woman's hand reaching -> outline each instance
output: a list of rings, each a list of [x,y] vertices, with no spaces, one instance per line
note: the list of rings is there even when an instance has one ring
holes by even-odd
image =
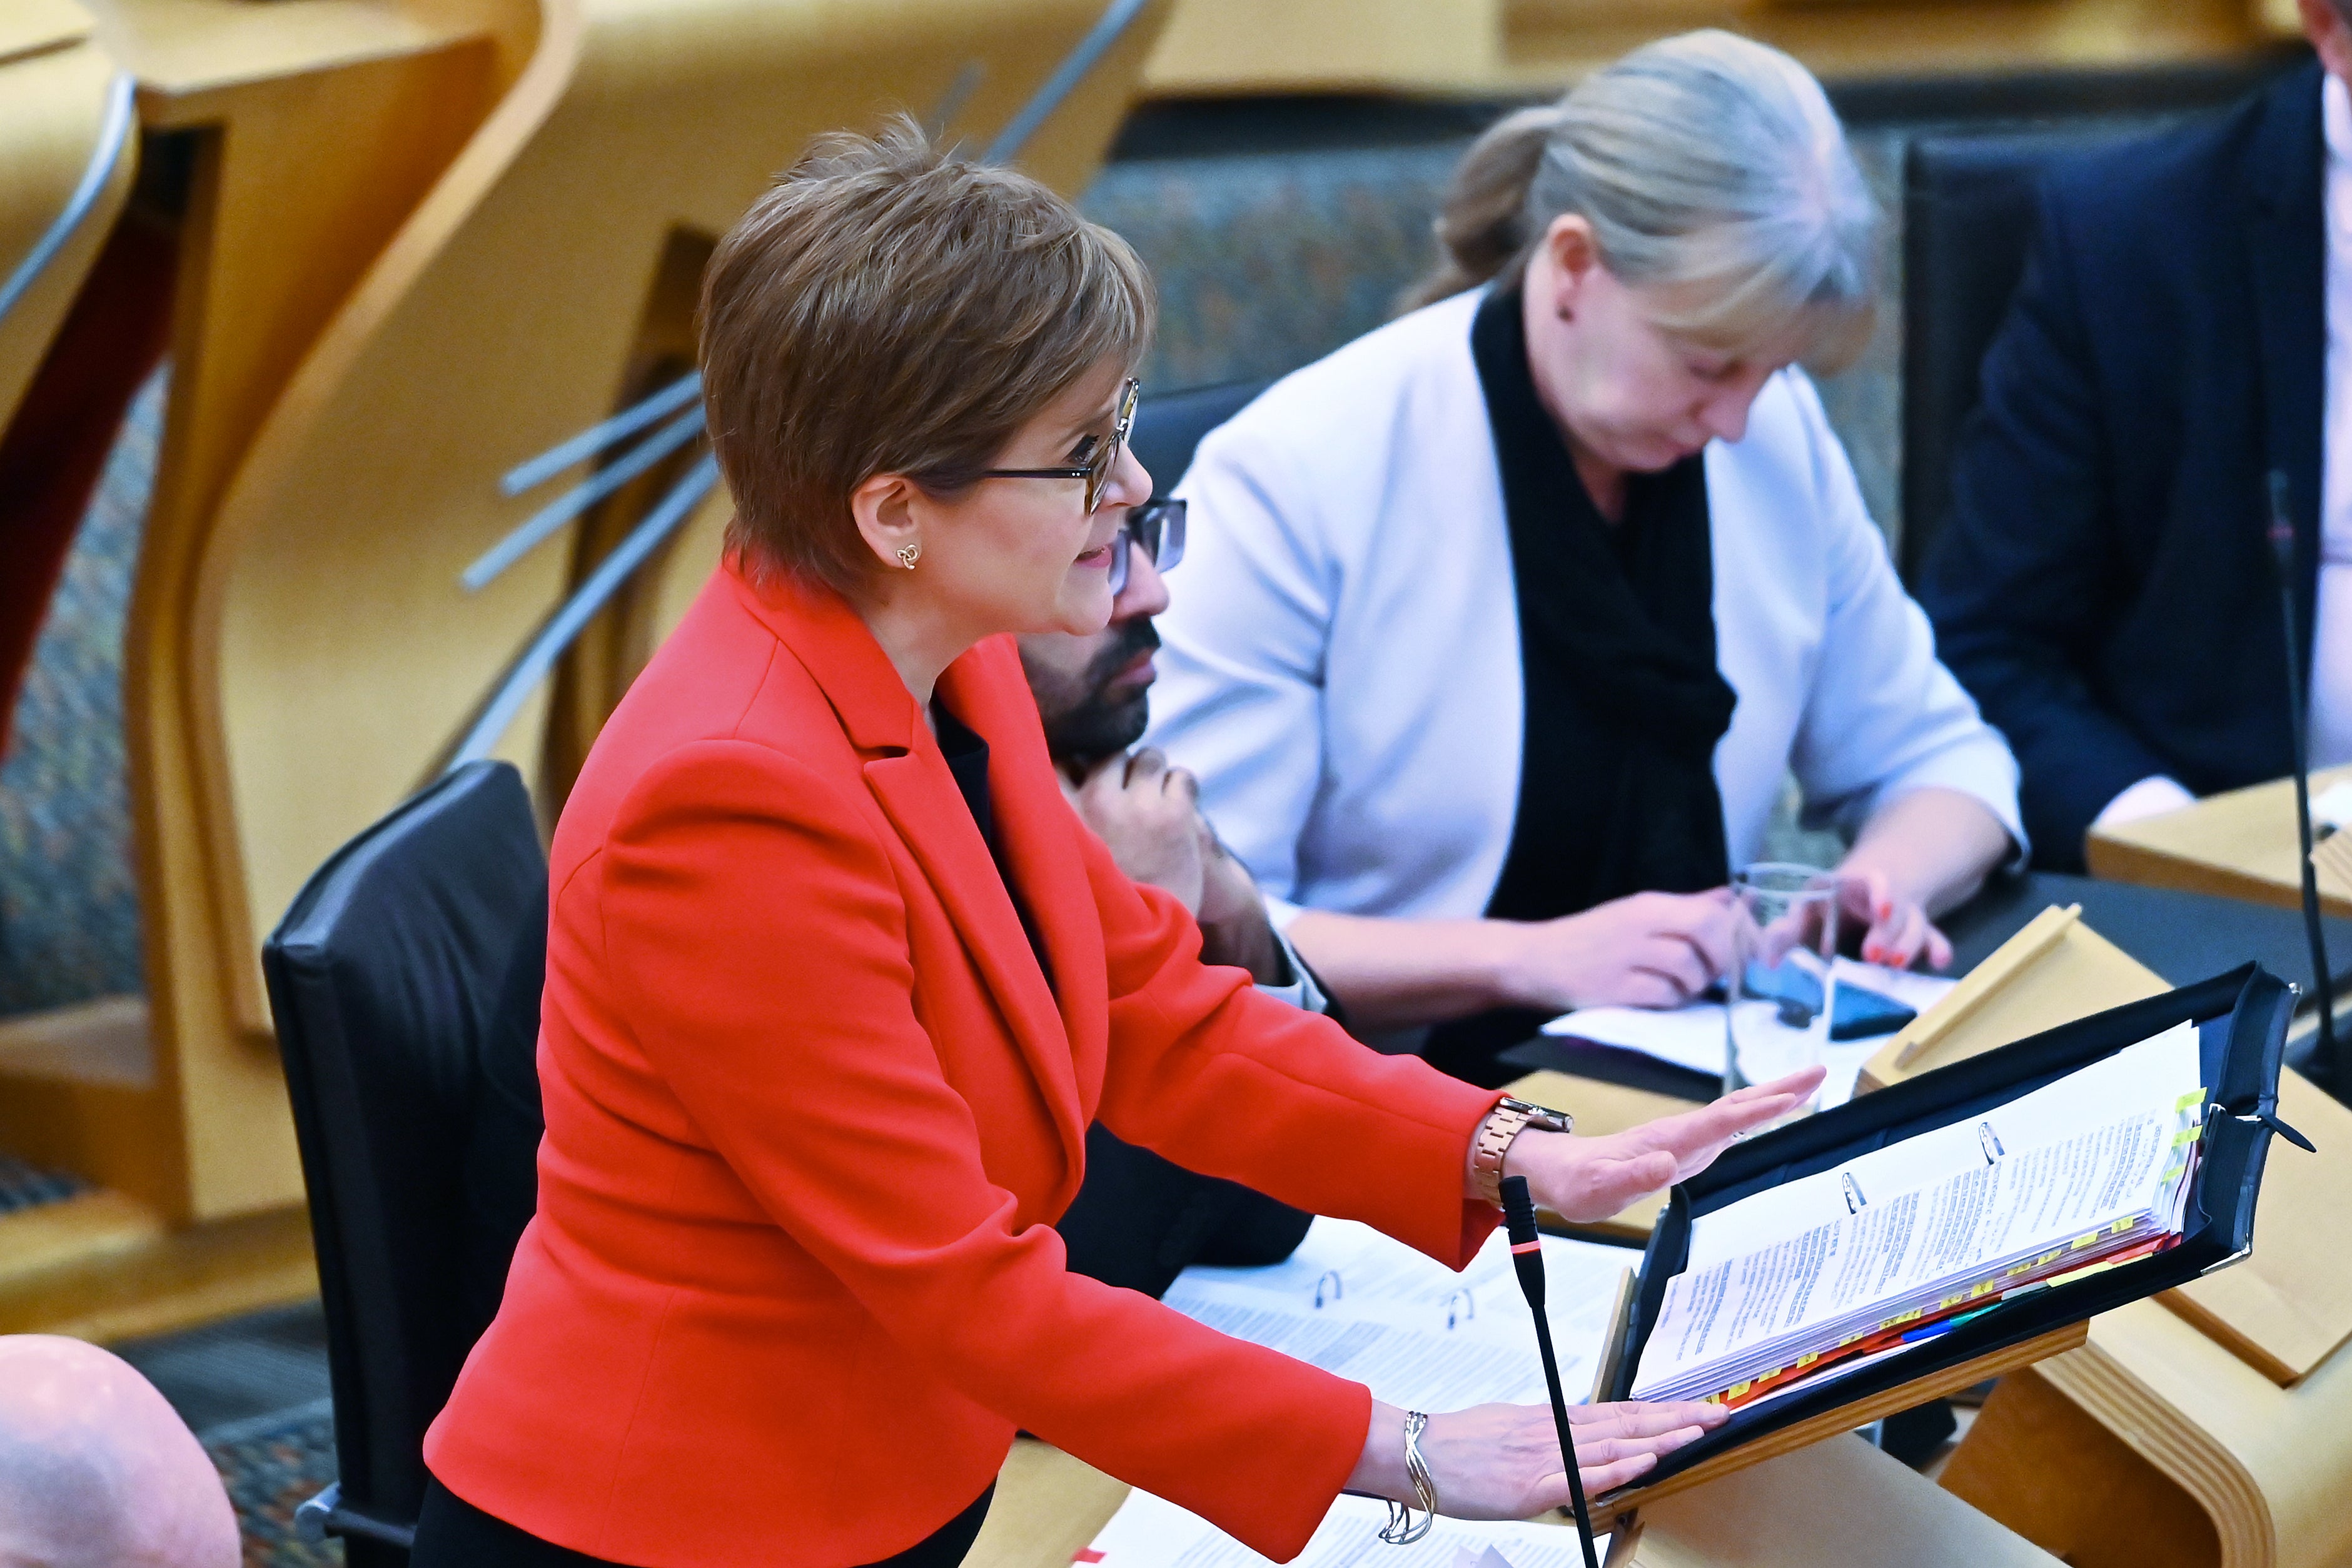
[[[1594,1137],[1526,1130],[1514,1140],[1503,1161],[1506,1174],[1525,1176],[1538,1205],[1570,1221],[1589,1223],[1607,1218],[1637,1200],[1704,1169],[1738,1135],[1773,1122],[1813,1097],[1825,1073],[1817,1065],[1770,1082],[1747,1088],[1695,1111],[1664,1118],[1616,1134]],[[1476,1192],[1475,1171],[1465,1163],[1465,1192]]]
[[[1418,1444],[1434,1483],[1440,1513],[1464,1519],[1524,1519],[1570,1503],[1571,1497],[1549,1408],[1495,1404],[1431,1416]],[[1659,1458],[1721,1425],[1727,1416],[1719,1406],[1696,1403],[1656,1404],[1623,1403],[1570,1407],[1570,1414],[1580,1479],[1589,1498],[1624,1485],[1654,1468]],[[1414,1499],[1403,1456],[1404,1412],[1376,1401],[1363,1453],[1346,1489],[1409,1502]]]

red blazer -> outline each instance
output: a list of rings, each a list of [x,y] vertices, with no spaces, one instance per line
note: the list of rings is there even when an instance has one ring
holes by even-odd
[[[1053,1223],[1078,1191],[1088,1123],[1315,1212],[1360,1218],[1460,1268],[1496,1218],[1461,1196],[1468,1138],[1496,1096],[1358,1045],[1328,1021],[1258,996],[1241,971],[1199,964],[1197,928],[1174,899],[1132,883],[1064,803],[1011,640],[982,643],[945,673],[940,695],[990,745],[992,800],[1010,867],[1046,950],[1052,988],[919,709],[855,612],[835,593],[785,582],[758,586],[722,568],[604,727],[564,810],[552,848],[550,949],[539,1063],[546,1112],[538,1214],[520,1241],[500,1309],[425,1441],[431,1470],[463,1500],[560,1545],[648,1568],[870,1563],[918,1542],[993,1480],[1017,1427],[1207,1517],[1276,1559],[1300,1551],[1360,1455],[1370,1407],[1366,1388],[1207,1329],[1145,1297],[1070,1274]]]

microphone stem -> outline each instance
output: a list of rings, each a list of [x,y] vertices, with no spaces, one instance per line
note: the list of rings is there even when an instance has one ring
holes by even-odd
[[[2328,1088],[2339,1095],[2350,1087],[2339,1056],[2333,1018],[2332,981],[2325,946],[2315,869],[2313,863],[2314,837],[2310,812],[2306,716],[2303,689],[2296,608],[2289,546],[2279,549],[2279,576],[2285,641],[2293,768],[2300,852],[2299,857],[2302,902],[2318,1009],[2318,1061],[2323,1064]]]
[[[1538,1345],[1562,1457],[1570,1484],[1575,1519],[1586,1568],[1599,1568],[1595,1553],[1590,1511],[1575,1455],[1571,1428],[1546,1312],[1538,1304],[1533,1312]]]

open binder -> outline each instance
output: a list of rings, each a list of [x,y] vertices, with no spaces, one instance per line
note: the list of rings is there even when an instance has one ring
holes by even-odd
[[[1920,1075],[1738,1145],[1674,1193],[1653,1235],[1607,1383],[1607,1398],[1628,1398],[1672,1281],[1689,1263],[1694,1221],[1737,1202],[1998,1109],[2186,1022],[2196,1030],[2196,1068],[2205,1090],[2198,1162],[2187,1186],[2178,1242],[2155,1253],[2001,1302],[1843,1375],[1791,1386],[1768,1401],[1736,1410],[1722,1427],[1668,1457],[1633,1486],[1595,1502],[1617,1511],[1772,1456],[1805,1442],[2077,1344],[2091,1316],[2175,1287],[2237,1260],[2250,1249],[2264,1158],[2277,1121],[2279,1082],[2294,993],[2284,982],[2251,964],[2224,976],[2097,1014]]]

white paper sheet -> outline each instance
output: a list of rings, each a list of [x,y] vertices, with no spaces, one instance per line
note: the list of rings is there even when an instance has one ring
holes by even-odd
[[[1543,1024],[1542,1033],[1633,1051],[1681,1067],[1720,1078],[1725,1069],[1727,1051],[1726,1009],[1721,1003],[1704,1002],[1664,1011],[1621,1007],[1588,1008],[1567,1014]],[[1949,993],[1956,981],[1944,977],[1886,968],[1840,957],[1832,968],[1837,982],[1869,989],[1924,1014]],[[1830,1070],[1822,1101],[1823,1108],[1845,1102],[1862,1063],[1885,1042],[1885,1035],[1864,1040],[1831,1043],[1823,1049],[1823,1061]]]
[[[1441,1412],[1494,1401],[1540,1405],[1548,1401],[1532,1322],[1513,1270],[1505,1233],[1496,1230],[1466,1270],[1457,1273],[1368,1226],[1318,1217],[1290,1260],[1261,1270],[1188,1268],[1165,1295],[1166,1304],[1211,1326],[1367,1385],[1376,1398],[1405,1407]],[[1547,1308],[1564,1388],[1571,1401],[1589,1398],[1622,1281],[1642,1260],[1638,1250],[1546,1236]]]
[[[1581,1549],[1572,1525],[1464,1521],[1440,1517],[1427,1537],[1411,1546],[1392,1548],[1376,1538],[1388,1518],[1387,1507],[1377,1500],[1342,1495],[1292,1568],[1450,1568],[1465,1551],[1478,1557],[1490,1549],[1499,1552],[1509,1568],[1581,1568]],[[1194,1514],[1138,1489],[1098,1535],[1080,1561],[1102,1568],[1263,1568],[1270,1562]],[[1607,1536],[1596,1541],[1597,1553],[1605,1557]]]

